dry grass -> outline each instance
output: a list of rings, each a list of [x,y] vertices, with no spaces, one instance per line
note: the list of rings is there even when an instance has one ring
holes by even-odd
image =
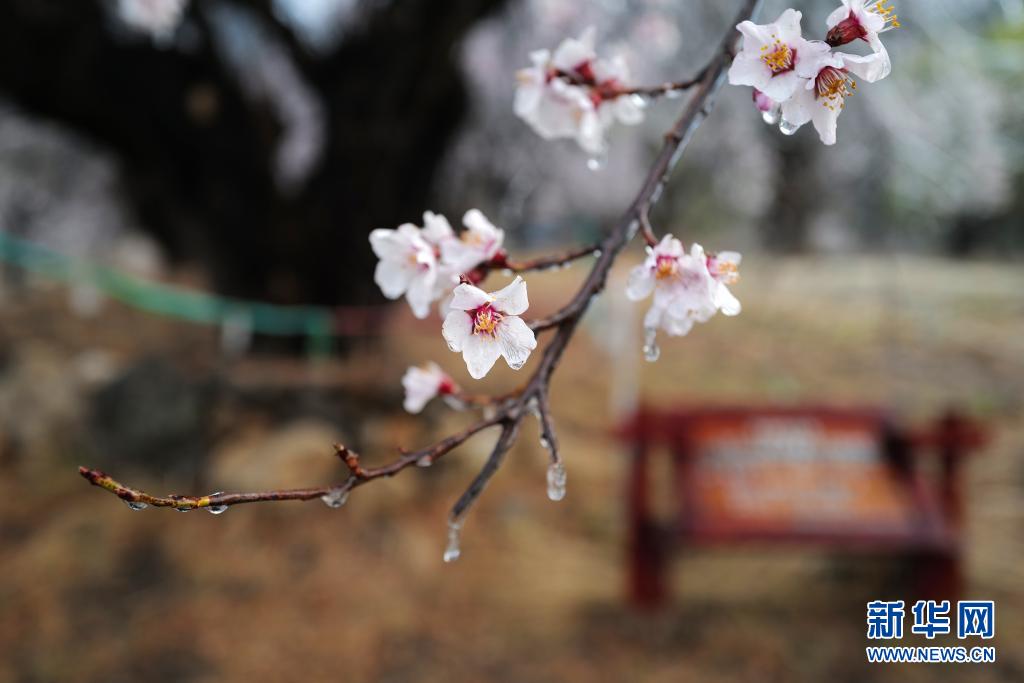
[[[13,462],[0,486],[0,542],[5,580],[0,587],[0,681],[525,681],[1024,680],[1024,466],[1024,274],[1013,267],[885,258],[747,263],[737,292],[746,309],[738,319],[717,318],[682,340],[663,340],[662,360],[651,366],[640,361],[639,336],[617,294],[606,292],[556,379],[554,402],[569,471],[569,496],[557,505],[544,498],[545,457],[529,429],[465,527],[463,559],[451,566],[441,564],[445,513],[487,451],[481,438],[444,463],[357,491],[341,512],[314,503],[240,507],[220,516],[154,511],[139,514],[77,480],[68,454],[36,453]],[[954,402],[990,423],[997,440],[969,469],[969,593],[997,600],[997,665],[867,666],[864,661],[864,604],[884,586],[885,565],[875,561],[840,562],[819,553],[772,549],[699,552],[676,563],[676,604],[659,615],[637,615],[623,605],[623,451],[608,437],[608,428],[639,396],[650,402],[876,404],[892,407],[911,420],[928,418]],[[471,381],[433,329],[398,322],[385,348],[362,348],[344,363],[302,364],[247,362],[225,370],[234,384],[279,375],[296,384],[340,384],[365,401],[340,428],[372,454],[427,441],[464,418],[436,409],[418,421],[380,409],[399,405],[396,383],[406,363],[437,356],[467,385]],[[47,294],[4,311],[0,340],[10,349],[30,348],[55,364],[95,346],[111,351],[118,362],[152,348],[177,359],[201,375],[216,366],[212,335],[112,307],[101,321],[54,323],[67,315]],[[336,469],[325,442],[322,465],[311,465],[312,435],[332,433],[322,422],[285,425],[244,415],[227,420],[211,445],[211,488],[234,481],[316,483]],[[583,271],[577,269],[531,278],[532,305],[538,314],[554,306]],[[139,473],[133,481],[163,489],[189,485]],[[485,385],[501,391],[520,378],[502,368]],[[281,446],[282,459],[263,446],[270,439]]]

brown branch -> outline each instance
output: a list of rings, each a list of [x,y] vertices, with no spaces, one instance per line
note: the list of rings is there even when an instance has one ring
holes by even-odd
[[[693,135],[710,111],[717,92],[723,83],[725,66],[731,58],[736,40],[733,25],[753,16],[761,0],[744,0],[743,8],[704,68],[694,80],[660,86],[663,93],[673,89],[694,88],[694,92],[672,129],[666,134],[664,143],[633,202],[600,244],[556,257],[495,266],[530,270],[562,264],[590,253],[597,253],[596,260],[584,282],[568,304],[550,317],[533,322],[531,326],[536,332],[551,329],[556,332],[543,351],[540,361],[524,388],[493,402],[494,412],[460,432],[418,451],[404,452],[391,463],[375,468],[363,468],[359,455],[341,444],[335,448],[351,475],[341,484],[317,488],[201,496],[154,496],[123,485],[101,472],[80,467],[80,474],[94,485],[110,491],[125,501],[184,510],[225,506],[251,502],[286,500],[308,500],[328,495],[343,496],[356,487],[378,478],[393,476],[413,464],[431,464],[484,429],[500,425],[501,433],[487,462],[454,506],[451,515],[451,523],[458,525],[466,511],[478,498],[503,461],[517,436],[522,419],[532,405],[537,405],[543,437],[549,441],[554,463],[559,458],[548,402],[548,389],[551,378],[582,316],[605,286],[609,271],[620,253],[632,239],[638,229],[643,228],[649,244],[653,238],[647,215],[659,198],[670,175]]]
[[[547,385],[539,392],[536,402],[536,412],[539,424],[541,442],[548,451],[552,465],[558,465],[562,462],[550,407]]]
[[[667,82],[654,86],[623,87],[614,82],[606,83],[598,83],[592,78],[573,71],[557,70],[550,72],[551,76],[565,81],[571,85],[590,88],[596,91],[602,100],[613,100],[621,96],[638,95],[649,98],[655,98],[668,95],[681,93],[699,84],[706,74],[708,66],[705,66],[697,75],[690,79],[679,81]]]
[[[550,255],[520,261],[506,260],[501,266],[517,273],[557,268],[567,265],[574,261],[587,256],[599,255],[600,249],[600,243],[573,249],[560,254]]]
[[[648,246],[655,246],[658,242],[653,230],[649,216],[649,205],[638,212],[638,217],[641,233]]]

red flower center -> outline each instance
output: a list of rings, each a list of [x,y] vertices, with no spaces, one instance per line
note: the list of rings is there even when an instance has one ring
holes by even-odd
[[[493,309],[490,304],[485,304],[472,312],[473,322],[473,334],[486,334],[491,336],[495,336],[498,323],[503,319],[503,315],[499,312]]]

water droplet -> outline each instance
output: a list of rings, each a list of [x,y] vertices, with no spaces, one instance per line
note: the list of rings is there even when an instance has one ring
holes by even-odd
[[[675,89],[670,86],[673,84],[665,84],[666,89],[665,93],[665,97],[669,99],[677,99],[683,96],[683,91],[679,89]]]
[[[450,409],[458,411],[464,410],[466,407],[465,403],[458,397],[452,394],[445,394],[442,399],[444,402]]]
[[[656,342],[656,328],[650,328],[645,330],[643,350],[645,360],[648,362],[654,362],[658,360],[660,356],[660,349]]]
[[[535,398],[531,398],[526,404],[526,408],[527,412],[534,416],[535,418],[540,419],[541,416],[539,406],[537,401]]]
[[[551,443],[546,437],[542,435],[539,440],[541,447],[547,450],[551,450]]]
[[[448,563],[453,562],[459,558],[461,554],[460,541],[460,533],[462,525],[462,521],[449,521],[448,528],[447,544],[443,556],[443,562]]]
[[[562,462],[551,463],[547,471],[547,495],[550,500],[555,501],[560,501],[566,496],[566,487],[567,473]]]
[[[416,465],[423,468],[430,467],[433,463],[433,459],[428,454],[417,459]]]
[[[608,156],[607,152],[602,152],[591,157],[587,161],[587,166],[589,170],[596,172],[602,170],[606,165],[608,160]]]
[[[146,509],[148,506],[148,504],[144,502],[138,501],[125,500],[126,505],[133,511],[140,511]]]
[[[222,504],[215,504],[207,506],[208,512],[212,514],[217,515],[221,514],[227,510],[229,506]],[[218,496],[223,495],[224,491],[216,491],[218,492],[211,493],[208,497],[212,498]]]
[[[497,410],[495,406],[491,404],[483,406],[482,413],[483,419],[489,420],[493,419],[497,415]]]
[[[321,496],[321,500],[330,508],[340,508],[347,502],[350,490],[343,488],[334,488],[327,493]]]
[[[764,122],[769,125],[774,125],[780,122],[781,113],[779,107],[774,107],[770,109],[762,112],[762,117]]]
[[[526,359],[524,359],[513,362],[508,363],[509,367],[513,370],[519,370],[525,365]]]
[[[639,94],[634,94],[630,96],[630,102],[636,107],[640,109],[645,108],[648,102],[648,98],[646,96]]]
[[[602,251],[599,249],[595,249],[592,253],[593,258],[598,258],[602,255]]]
[[[450,341],[448,341],[448,348],[453,352],[458,352],[459,350],[456,345],[456,344]]]
[[[179,512],[187,512],[191,510],[193,508],[187,507],[176,507],[175,510]]]
[[[788,136],[794,134],[798,130],[799,126],[792,124],[784,119],[783,118],[779,124],[779,129],[783,134]]]
[[[513,275],[513,271],[510,269],[506,268],[502,270],[502,272],[503,276],[510,277]]]

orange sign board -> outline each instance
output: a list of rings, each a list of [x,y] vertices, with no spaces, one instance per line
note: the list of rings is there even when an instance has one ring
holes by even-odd
[[[870,530],[874,533],[900,536],[912,533],[920,516],[919,501],[914,500],[913,487],[884,459],[878,420],[840,420],[802,415],[761,416],[751,415],[709,415],[693,421],[689,430],[690,455],[688,476],[687,516],[695,527],[721,535],[730,533],[784,535],[796,532],[840,534],[847,530]]]

